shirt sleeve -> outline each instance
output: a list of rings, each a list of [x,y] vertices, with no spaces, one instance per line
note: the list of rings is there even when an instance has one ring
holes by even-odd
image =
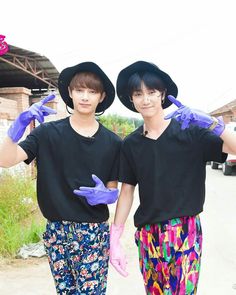
[[[223,140],[212,132],[208,130],[203,130],[200,139],[202,143],[204,159],[206,161],[212,161],[222,163],[224,163],[227,158],[228,153],[227,155],[226,153],[222,152],[223,146]]]
[[[38,153],[38,149],[41,135],[42,131],[42,125],[40,125],[34,129],[33,130],[26,138],[25,140],[20,142],[19,145],[26,153],[28,157],[24,162],[27,164],[29,164],[37,157]]]
[[[109,179],[109,181],[116,181],[118,180],[119,172],[119,160],[120,154],[121,140],[120,140],[116,142],[116,146],[114,154],[114,158],[112,167]]]
[[[132,184],[130,185],[136,186],[137,182],[136,175],[135,177],[134,169],[132,166],[130,159],[131,159],[131,155],[129,155],[128,148],[123,143],[121,147],[120,158],[120,162],[119,177],[119,181],[123,183]]]

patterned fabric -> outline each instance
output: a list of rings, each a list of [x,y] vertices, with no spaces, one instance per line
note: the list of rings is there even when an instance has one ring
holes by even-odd
[[[101,223],[78,223],[65,221],[59,222],[52,222],[48,221],[44,235],[44,243],[48,258],[52,274],[54,278],[57,294],[64,295],[78,294],[82,295],[89,294],[104,295],[106,292],[109,254],[109,226],[107,222]]]
[[[186,217],[173,219],[153,225],[147,225],[136,231],[135,236],[135,240],[138,247],[140,268],[143,276],[146,292],[149,295],[191,295],[196,294],[200,268],[200,264],[202,244],[202,233],[199,215],[194,217]]]

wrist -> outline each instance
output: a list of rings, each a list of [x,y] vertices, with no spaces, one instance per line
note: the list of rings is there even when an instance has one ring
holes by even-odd
[[[119,224],[111,223],[111,226],[115,228],[116,229],[123,229],[124,228],[124,224]]]
[[[10,127],[7,132],[8,137],[15,143],[16,143],[20,140],[23,135],[25,131],[27,126],[24,126],[20,124],[18,124],[14,122],[13,123]]]
[[[8,135],[12,140],[14,143],[18,142],[23,135],[28,125],[29,125],[33,118],[30,114],[28,110],[23,112],[15,119],[15,120],[11,125],[9,129],[8,130]]]
[[[212,119],[212,123],[211,124],[208,128],[209,130],[213,131],[219,122],[218,119],[212,116],[211,119]]]
[[[111,226],[111,232],[115,233],[114,232],[121,234],[120,235],[123,233],[124,229],[124,224],[121,224],[117,225],[114,223],[112,223]]]
[[[219,136],[221,135],[225,128],[225,125],[222,118],[218,117],[220,118],[211,117],[213,121],[211,125],[207,128],[211,131],[216,135]]]

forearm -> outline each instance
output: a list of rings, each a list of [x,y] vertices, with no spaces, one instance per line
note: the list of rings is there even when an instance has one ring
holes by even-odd
[[[223,152],[231,154],[235,154],[236,156],[236,133],[225,129],[221,135],[220,137],[221,137],[224,142],[223,147]]]
[[[13,166],[20,162],[21,161],[25,160],[27,157],[24,151],[19,147],[17,143],[15,143],[8,137],[7,136],[0,147],[0,167],[4,168],[8,168]]]
[[[3,142],[0,148],[0,167],[2,167],[6,168],[11,167],[15,160],[17,148],[17,143],[14,143],[8,136]]]
[[[121,192],[118,200],[115,214],[114,223],[114,224],[119,225],[125,224],[126,221],[130,212],[133,203],[134,193],[134,186],[133,186],[126,184],[122,184]]]
[[[108,189],[117,188],[118,186],[118,181],[111,181],[107,183],[106,186]]]
[[[122,183],[121,191],[117,205],[116,210],[114,222],[111,224],[110,233],[110,262],[121,275],[125,277],[129,274],[126,269],[127,262],[126,257],[123,251],[120,243],[120,239],[122,235],[124,230],[124,226],[132,206],[134,193],[134,186],[127,184]]]

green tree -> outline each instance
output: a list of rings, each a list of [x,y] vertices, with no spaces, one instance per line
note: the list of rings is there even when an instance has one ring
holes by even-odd
[[[115,114],[108,114],[110,115],[106,115],[98,117],[98,121],[102,123],[105,127],[111,130],[123,138],[132,132],[143,123],[143,121],[139,119],[135,118],[131,118],[125,117]]]

